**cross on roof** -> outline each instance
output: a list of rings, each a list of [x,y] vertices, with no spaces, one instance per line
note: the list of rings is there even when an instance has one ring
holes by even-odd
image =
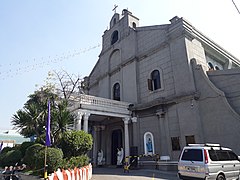
[[[118,5],[115,4],[113,10],[111,10],[115,12],[113,13],[116,13],[116,8],[117,10]]]

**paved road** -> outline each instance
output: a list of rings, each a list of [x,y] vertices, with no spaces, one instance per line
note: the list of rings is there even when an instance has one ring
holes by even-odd
[[[129,173],[124,173],[122,168],[93,168],[93,176],[92,180],[135,180],[178,180],[176,172],[163,171],[146,169],[132,170],[131,169]]]

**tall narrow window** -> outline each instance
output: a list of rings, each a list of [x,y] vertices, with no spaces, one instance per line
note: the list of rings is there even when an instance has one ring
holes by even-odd
[[[111,38],[111,45],[113,45],[116,41],[117,43],[118,37],[118,31],[114,31]]]
[[[186,141],[186,145],[191,144],[195,144],[195,139],[194,135],[189,135],[191,136],[185,136]]]
[[[119,83],[115,83],[113,87],[113,99],[119,101],[120,101],[120,84]]]
[[[135,30],[136,28],[136,23],[134,22],[133,21],[132,25]]]
[[[151,79],[148,79],[148,89],[151,90],[151,91],[156,90],[161,88],[161,83],[160,74],[158,70],[153,70],[155,71],[152,71],[151,75]]]
[[[180,149],[180,141],[179,137],[171,137],[172,146],[172,150],[175,151],[181,150]]]

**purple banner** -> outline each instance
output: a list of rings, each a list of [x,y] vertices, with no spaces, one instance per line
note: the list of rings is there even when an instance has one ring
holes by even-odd
[[[45,146],[51,146],[51,142],[50,129],[50,121],[51,117],[50,112],[50,101],[48,101],[48,117],[46,127],[46,139]]]

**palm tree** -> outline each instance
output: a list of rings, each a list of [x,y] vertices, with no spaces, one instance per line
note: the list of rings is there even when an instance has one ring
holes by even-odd
[[[44,143],[45,131],[45,127],[47,119],[48,113],[47,102],[50,98],[51,104],[51,135],[53,140],[52,145],[58,145],[63,133],[67,130],[67,126],[72,124],[74,119],[73,115],[68,111],[67,106],[68,105],[67,100],[59,98],[56,94],[52,93],[49,89],[44,89],[46,90],[41,89],[41,91],[37,91],[33,94],[29,95],[29,99],[24,105],[23,110],[19,110],[14,114],[11,122],[19,132],[22,135],[26,137],[37,136],[40,142]]]
[[[59,142],[62,137],[63,133],[68,130],[68,126],[70,126],[72,125],[74,121],[74,117],[67,108],[68,103],[67,102],[66,100],[60,100],[62,101],[57,101],[59,102],[55,104],[55,108],[53,112],[52,111],[52,116],[51,116],[54,120],[52,124],[52,134],[54,138],[55,143],[57,146]]]

